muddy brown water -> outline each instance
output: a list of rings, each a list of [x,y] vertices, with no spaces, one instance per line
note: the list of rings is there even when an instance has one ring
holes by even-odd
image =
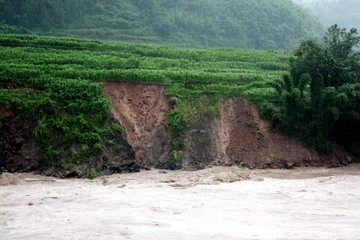
[[[29,174],[15,174],[3,173],[0,179],[0,239],[360,239],[360,165],[352,165],[347,167],[334,169],[322,168],[299,168],[291,170],[251,170],[234,167],[214,167],[199,171],[169,171],[155,170],[133,174],[113,175],[90,180],[82,179],[58,179]]]

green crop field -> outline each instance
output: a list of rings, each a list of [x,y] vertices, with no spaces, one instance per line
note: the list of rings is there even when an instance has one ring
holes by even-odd
[[[24,84],[35,87],[44,87],[48,81],[64,79],[79,79],[97,81],[117,80],[150,83],[162,83],[170,87],[169,92],[182,91],[179,89],[187,89],[193,92],[209,91],[225,93],[225,95],[242,94],[249,97],[253,96],[255,88],[263,91],[255,91],[270,94],[270,84],[280,78],[288,68],[288,54],[280,51],[240,50],[230,49],[210,49],[206,50],[192,49],[186,49],[167,46],[147,45],[111,42],[89,41],[74,39],[51,38],[34,36],[14,35],[0,35],[1,57],[1,81],[6,81],[10,84]]]
[[[199,99],[207,104],[206,109],[216,115],[217,102],[232,96],[243,96],[256,104],[260,104],[266,99],[273,99],[276,95],[276,87],[282,80],[282,76],[288,72],[290,54],[282,51],[241,50],[237,49],[190,49],[165,46],[47,37],[26,35],[0,34],[0,105],[17,112],[37,115],[39,122],[34,134],[37,140],[43,147],[47,161],[60,159],[64,168],[71,169],[86,155],[95,154],[113,143],[108,135],[122,129],[112,123],[110,111],[110,101],[102,95],[102,81],[127,81],[143,83],[158,83],[166,86],[166,93],[174,103],[169,116],[169,128],[174,137],[181,139],[182,131],[188,126],[191,116],[197,113],[198,103],[192,99]],[[70,146],[72,150],[66,151]]]

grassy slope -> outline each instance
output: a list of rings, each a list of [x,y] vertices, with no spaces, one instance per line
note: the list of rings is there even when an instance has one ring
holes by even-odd
[[[114,143],[107,136],[121,130],[112,124],[109,112],[109,102],[101,95],[102,81],[112,80],[148,83],[160,83],[167,86],[166,90],[174,107],[169,114],[169,128],[175,140],[173,147],[175,151],[183,148],[182,135],[184,130],[202,109],[217,114],[217,101],[233,96],[242,95],[259,105],[265,100],[276,96],[274,87],[288,69],[288,53],[277,51],[241,50],[229,49],[211,49],[205,50],[177,48],[168,46],[149,45],[44,37],[24,35],[0,35],[0,105],[20,111],[30,111],[39,116],[39,125],[35,131],[35,136],[42,146],[48,159],[61,162],[64,168],[71,169],[87,156],[97,154],[102,149]],[[34,91],[36,97],[23,93],[22,89],[42,90],[41,94]],[[70,145],[73,150],[65,151]]]
[[[228,94],[240,94],[251,95],[252,85],[256,85],[262,89],[267,87],[269,83],[279,78],[288,68],[288,60],[289,56],[286,52],[276,51],[240,50],[230,49],[212,49],[204,50],[179,48],[167,46],[150,45],[68,39],[21,35],[0,35],[1,53],[1,67],[7,71],[9,75],[13,74],[18,75],[10,81],[42,87],[49,78],[66,79],[80,79],[97,81],[110,80],[122,80],[144,82],[154,82],[167,84],[175,91],[175,85],[178,89],[191,88],[191,92],[204,91],[216,91]]]

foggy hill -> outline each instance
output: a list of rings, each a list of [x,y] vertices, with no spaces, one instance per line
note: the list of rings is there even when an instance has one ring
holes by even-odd
[[[45,1],[41,0],[0,0],[2,6],[0,10],[0,32],[43,33],[41,34],[83,37],[89,38],[158,43],[167,43],[190,47],[227,47],[265,49],[283,49],[295,47],[301,40],[317,34],[322,28],[319,22],[301,7],[290,0],[185,0],[176,1],[160,0],[51,0]]]
[[[321,23],[327,27],[336,23],[337,24],[342,27],[351,28],[356,27],[359,31],[360,27],[360,0],[314,0],[307,2],[303,0],[297,0],[300,1],[304,1],[304,2],[315,16],[319,19]]]

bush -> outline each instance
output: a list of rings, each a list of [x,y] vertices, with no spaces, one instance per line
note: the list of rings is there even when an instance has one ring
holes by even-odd
[[[97,177],[98,175],[97,170],[94,168],[90,168],[88,171],[87,176],[89,179],[93,179]]]
[[[360,115],[360,96],[359,91],[354,89],[359,89],[360,73],[360,54],[354,50],[360,43],[360,38],[356,29],[346,30],[335,25],[330,27],[324,38],[324,42],[320,44],[314,41],[309,41],[303,42],[295,52],[290,64],[291,68],[291,76],[287,75],[284,76],[283,92],[279,107],[285,110],[280,120],[283,127],[288,132],[297,136],[319,151],[328,152],[331,148],[330,139],[335,137],[339,142],[343,144],[355,154],[359,152],[351,146],[359,145],[359,138],[353,134],[353,129],[346,126],[356,126],[359,121],[355,118],[347,118],[346,124],[343,123],[344,116],[349,116],[349,111]],[[273,117],[279,111],[272,105],[268,104],[263,106],[263,114],[268,118],[274,120]]]

